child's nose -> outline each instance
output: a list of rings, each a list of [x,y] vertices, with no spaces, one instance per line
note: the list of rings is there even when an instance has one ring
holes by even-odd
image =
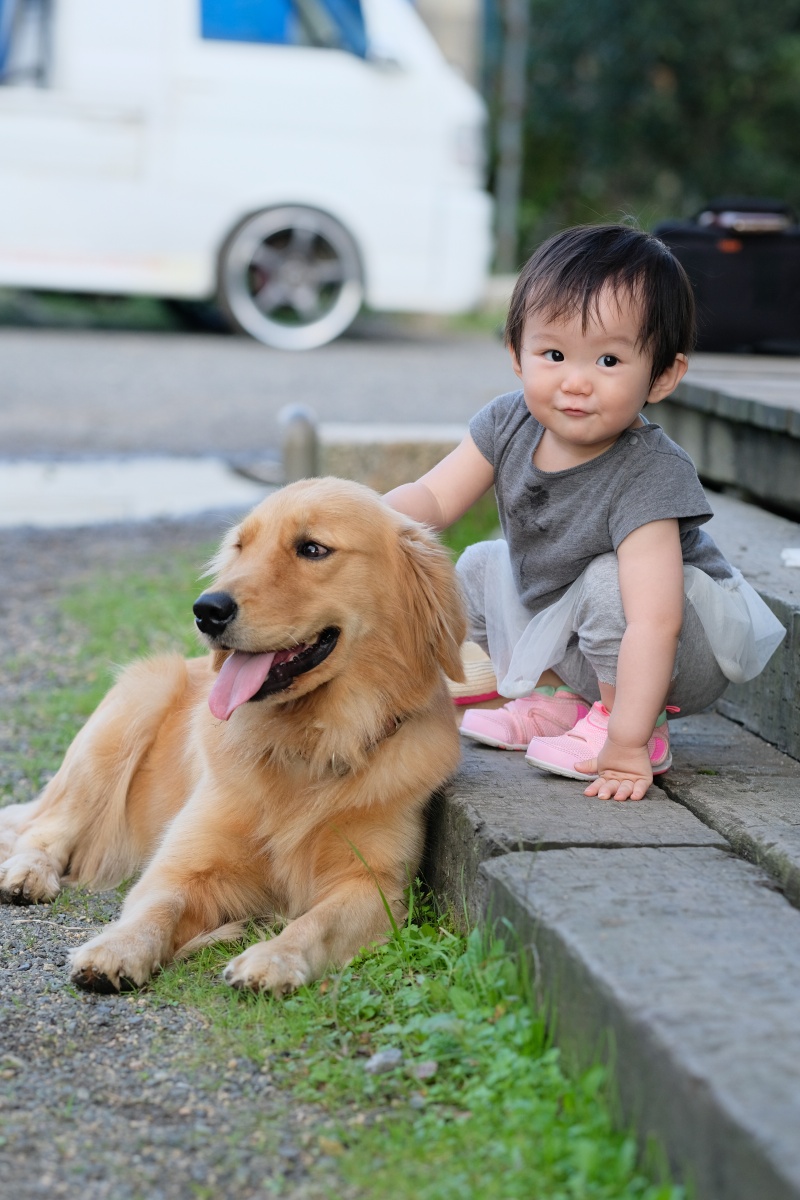
[[[587,372],[577,367],[573,367],[562,380],[561,389],[567,393],[574,394],[588,394],[591,390],[591,382]]]

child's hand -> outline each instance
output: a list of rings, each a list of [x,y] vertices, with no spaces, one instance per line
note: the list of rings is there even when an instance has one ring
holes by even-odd
[[[583,793],[587,796],[622,801],[643,799],[653,779],[652,767],[647,747],[635,748],[616,745],[609,736],[596,760],[588,760],[575,764],[576,770],[588,773],[597,772],[598,778],[592,781]]]

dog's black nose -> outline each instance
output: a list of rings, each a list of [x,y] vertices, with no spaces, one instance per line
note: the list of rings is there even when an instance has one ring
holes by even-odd
[[[231,595],[224,592],[202,593],[193,606],[197,627],[201,632],[210,636],[218,636],[234,619],[238,610],[238,605]]]

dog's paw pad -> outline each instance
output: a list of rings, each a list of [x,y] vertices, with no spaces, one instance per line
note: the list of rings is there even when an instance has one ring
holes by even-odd
[[[0,902],[18,905],[51,902],[59,894],[61,883],[60,873],[56,862],[46,852],[25,850],[6,860],[0,867]]]
[[[286,995],[309,982],[312,976],[305,957],[295,951],[281,952],[275,949],[278,938],[273,941],[257,943],[235,959],[223,970],[222,977],[225,982],[238,990],[246,990],[269,993],[277,997]]]
[[[130,981],[120,979],[120,986],[115,985],[107,975],[90,965],[74,970],[71,976],[72,981],[75,985],[83,990],[106,995],[115,994],[122,990],[132,990],[131,986],[127,988],[122,987],[123,982],[130,983]]]

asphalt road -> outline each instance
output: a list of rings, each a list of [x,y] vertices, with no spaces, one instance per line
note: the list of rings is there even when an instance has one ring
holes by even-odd
[[[362,325],[356,333],[318,350],[293,354],[268,349],[246,338],[204,333],[157,333],[0,327],[0,458],[148,453],[250,455],[278,446],[277,412],[288,403],[303,403],[327,421],[434,422],[463,423],[492,397],[516,385],[507,354],[498,337],[485,333],[452,333],[440,327],[383,322]]]

